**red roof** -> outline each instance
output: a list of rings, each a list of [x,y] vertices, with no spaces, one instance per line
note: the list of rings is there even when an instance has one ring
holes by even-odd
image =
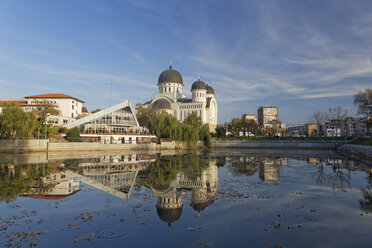
[[[13,103],[18,106],[25,106],[29,105],[27,103],[27,101],[19,100],[2,100],[4,101],[0,101],[0,105],[7,104],[11,104]]]
[[[83,103],[85,103],[85,102],[81,100],[71,96],[65,94],[59,93],[50,93],[52,94],[47,94],[37,95],[27,96],[25,97],[26,99],[31,98],[68,98],[73,99],[77,101],[79,101]]]

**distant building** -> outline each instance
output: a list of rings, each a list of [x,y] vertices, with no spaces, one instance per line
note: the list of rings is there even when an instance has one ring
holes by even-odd
[[[263,105],[258,108],[258,116],[257,114],[258,120],[258,124],[260,128],[272,127],[270,125],[272,121],[278,121],[278,106],[276,105]]]
[[[319,130],[318,125],[312,124],[303,124],[305,125],[292,126],[287,128],[287,132],[289,136],[296,137],[304,137],[302,136],[310,137],[314,137],[318,136],[318,134]]]
[[[252,120],[256,122],[257,124],[257,114],[253,113],[247,113],[242,115],[242,119],[248,121],[248,120]]]

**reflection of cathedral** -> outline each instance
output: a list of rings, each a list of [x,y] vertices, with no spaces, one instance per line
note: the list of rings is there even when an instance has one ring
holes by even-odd
[[[183,205],[181,196],[191,190],[192,192],[191,205],[193,209],[199,212],[203,211],[208,206],[214,202],[216,195],[218,184],[218,169],[216,165],[216,160],[211,160],[208,167],[194,181],[188,178],[187,174],[181,172],[177,174],[177,178],[170,183],[165,185],[157,185],[155,184],[150,186],[155,196],[159,198],[156,206],[159,218],[170,225],[176,221],[181,217]]]
[[[148,107],[158,112],[165,112],[174,116],[181,122],[185,120],[188,115],[194,112],[201,118],[202,122],[208,124],[210,128],[210,131],[214,133],[217,125],[217,113],[218,111],[217,102],[213,88],[199,79],[193,83],[191,89],[192,99],[187,99],[185,95],[181,94],[184,86],[181,74],[170,66],[168,70],[163,71],[158,78],[159,93],[154,95],[154,99],[144,104],[144,107]]]

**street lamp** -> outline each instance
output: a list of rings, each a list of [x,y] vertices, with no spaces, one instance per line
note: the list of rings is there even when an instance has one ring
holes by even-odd
[[[50,113],[47,113],[46,116],[44,123],[45,127],[45,139],[47,139],[47,117],[50,116]]]

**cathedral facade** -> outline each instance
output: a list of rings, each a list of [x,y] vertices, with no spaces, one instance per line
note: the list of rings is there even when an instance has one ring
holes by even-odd
[[[194,112],[197,116],[201,118],[202,122],[209,125],[209,130],[214,133],[217,126],[217,116],[218,110],[217,101],[215,97],[214,89],[209,85],[200,80],[199,78],[193,83],[191,88],[192,98],[188,99],[185,95],[182,94],[184,84],[181,74],[170,65],[169,68],[161,73],[158,79],[158,83],[159,93],[154,93],[154,99],[144,104],[144,107],[149,108],[158,113],[163,112],[173,115],[182,123],[188,115]]]

